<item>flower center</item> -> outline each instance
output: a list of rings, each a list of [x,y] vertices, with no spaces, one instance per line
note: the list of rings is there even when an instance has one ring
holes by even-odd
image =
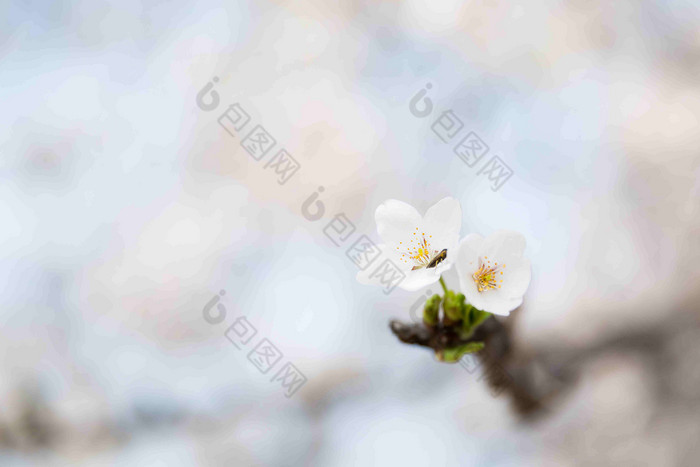
[[[479,256],[479,267],[477,271],[471,275],[476,284],[479,292],[483,292],[490,289],[501,288],[501,284],[503,280],[499,278],[504,274],[501,269],[505,268],[505,264],[499,265],[497,262],[492,265],[490,260],[486,256],[482,258]]]
[[[425,237],[425,233],[419,233],[418,228],[416,230],[411,237],[413,237],[404,248],[405,249],[401,256],[401,260],[405,263],[413,265],[412,270],[420,269],[426,267],[431,264],[432,261],[441,251],[431,246],[430,241],[431,236]],[[397,247],[397,250],[401,250],[401,247]],[[403,242],[398,242],[402,245],[403,245]]]

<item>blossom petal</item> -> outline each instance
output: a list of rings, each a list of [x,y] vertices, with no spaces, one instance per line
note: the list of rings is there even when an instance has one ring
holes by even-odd
[[[381,257],[363,271],[359,271],[356,275],[357,282],[367,285],[374,285],[385,286],[381,282],[381,277],[373,274],[385,258],[391,261],[405,274],[405,278],[397,284],[399,288],[409,291],[415,291],[438,281],[442,273],[451,267],[451,263],[444,262],[440,264],[435,268],[423,268],[416,270],[411,270],[411,266],[400,261],[398,255],[394,252],[387,248],[387,244],[379,244],[378,247],[382,252]]]
[[[423,231],[429,236],[432,246],[437,250],[447,249],[451,251],[456,250],[459,240],[459,236],[462,220],[461,208],[458,201],[453,198],[447,198],[443,199],[428,209],[423,219]]]
[[[459,280],[461,292],[465,295],[467,302],[479,309],[495,314],[507,316],[509,312],[518,307],[522,302],[522,295],[515,297],[510,297],[508,293],[503,289],[494,289],[488,290],[482,293],[478,291],[476,284],[469,275],[460,274]]]
[[[399,284],[399,287],[408,291],[415,291],[439,281],[440,275],[439,271],[434,268],[429,269],[423,268],[415,271],[410,271],[406,274],[406,278]]]
[[[461,224],[461,209],[458,201],[449,197],[441,200],[430,208],[423,218],[414,207],[401,201],[390,199],[381,204],[374,213],[378,232],[384,243],[380,246],[383,255],[390,260],[405,274],[405,278],[398,284],[400,288],[413,291],[439,281],[441,273],[450,269],[456,258]],[[433,268],[424,267],[414,270],[415,261],[410,257],[416,253],[416,249],[425,238],[427,250],[420,253],[424,260],[418,263],[425,265],[428,259],[444,249],[448,250],[445,260]],[[372,266],[357,274],[357,281],[366,284],[381,285],[381,277],[374,275],[376,267]]]
[[[468,263],[478,258],[479,253],[483,244],[484,239],[481,235],[472,233],[463,238],[459,244],[456,259],[459,263]],[[462,264],[460,265],[464,267],[466,265]]]
[[[422,228],[422,218],[416,209],[412,206],[404,202],[393,199],[389,199],[376,208],[375,215],[375,219],[379,236],[387,243],[397,243],[401,241],[406,241],[407,237],[417,228]]]
[[[460,289],[469,303],[479,308],[473,301],[478,300],[479,293],[476,284],[472,278],[472,274],[476,268],[475,266],[478,262],[479,251],[484,240],[483,237],[477,234],[468,234],[460,243],[457,252],[456,265]]]
[[[503,271],[504,273],[503,278],[504,280],[502,289],[506,296],[513,298],[522,296],[526,291],[530,283],[531,277],[531,268],[530,261],[525,258],[514,258],[504,258],[504,262],[507,266]]]
[[[455,198],[447,197],[439,201],[428,209],[423,219],[425,228],[428,229],[458,235],[461,227],[462,219],[462,214],[460,204]]]
[[[479,309],[498,315],[507,316],[515,309],[521,305],[523,300],[522,296],[513,298],[507,298],[500,294],[495,290],[490,290],[488,293],[480,294],[479,298],[472,305]]]
[[[522,304],[522,298],[531,280],[531,268],[529,260],[522,257],[525,246],[525,239],[520,233],[509,231],[498,231],[486,238],[471,233],[461,241],[457,253],[456,264],[461,290],[469,303],[479,309],[501,315],[506,315]],[[505,264],[505,268],[501,269],[503,280],[502,287],[479,292],[475,281],[472,276],[478,266],[479,258],[491,258],[494,263]]]
[[[415,291],[439,281],[441,270],[423,268],[415,271],[404,271],[405,277],[402,281],[397,284],[399,288],[409,291]],[[377,265],[373,265],[363,271],[359,271],[356,276],[357,282],[368,285],[382,285],[380,276],[371,276],[379,264],[378,262]],[[450,265],[446,265],[446,268],[449,269]]]

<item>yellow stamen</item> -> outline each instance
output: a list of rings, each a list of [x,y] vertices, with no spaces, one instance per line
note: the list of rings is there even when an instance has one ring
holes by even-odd
[[[480,293],[490,289],[501,288],[501,285],[496,281],[495,277],[498,272],[503,276],[503,271],[499,271],[500,267],[505,268],[505,264],[498,266],[498,262],[493,266],[485,264],[481,257],[479,259],[479,267],[476,272],[472,274],[472,277],[475,282]],[[498,281],[503,283],[503,280]],[[488,257],[484,257],[485,260]]]
[[[429,240],[425,238],[425,233],[422,233],[421,237],[418,237],[411,240],[405,251],[401,256],[401,260],[405,262],[413,265],[413,270],[423,268],[428,266],[432,260],[440,251],[431,246]],[[417,245],[413,246],[409,245],[417,239]],[[421,231],[418,232],[413,232],[414,237]],[[398,243],[402,246],[402,241]],[[416,228],[417,231],[420,229]],[[427,237],[431,238],[432,236]]]

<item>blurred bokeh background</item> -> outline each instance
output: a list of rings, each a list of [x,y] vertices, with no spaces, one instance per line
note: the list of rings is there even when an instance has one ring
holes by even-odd
[[[696,0],[602,1],[267,1],[195,2],[173,1],[12,1],[0,3],[0,317],[0,464],[93,466],[354,465],[620,465],[691,466],[700,458],[700,269],[700,6]],[[356,267],[322,231],[335,214],[344,213],[360,233],[376,239],[373,209],[386,198],[404,199],[422,211],[446,195],[461,200],[464,233],[512,229],[524,233],[534,276],[523,307],[508,319],[520,353],[575,369],[575,378],[536,417],[525,419],[514,410],[507,394],[493,394],[478,372],[436,362],[428,350],[400,344],[386,326],[391,318],[408,319],[409,309],[426,291],[385,293],[355,281]],[[497,191],[432,131],[431,125],[449,109],[484,141],[512,169],[513,176]],[[265,160],[255,161],[240,145],[250,127],[261,124],[278,143]],[[248,358],[248,351],[265,337],[284,355],[275,368],[263,375]],[[266,164],[278,148],[285,148],[302,167],[283,185]],[[230,136],[216,120],[236,102],[252,119],[242,133]],[[305,375],[307,382],[289,398],[273,374],[288,361]],[[237,349],[223,334],[242,315],[258,330],[248,347]],[[304,218],[300,206],[321,185],[325,214],[318,222]],[[433,113],[422,119],[411,113],[408,102],[429,83]],[[221,101],[213,111],[197,106],[197,94],[210,83]],[[227,316],[214,325],[203,319],[203,309],[217,296]]]

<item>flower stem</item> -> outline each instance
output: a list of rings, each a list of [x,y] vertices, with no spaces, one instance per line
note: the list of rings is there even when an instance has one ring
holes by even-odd
[[[444,281],[442,277],[443,276],[440,276],[439,281],[442,287],[445,294],[447,294],[448,290]]]

